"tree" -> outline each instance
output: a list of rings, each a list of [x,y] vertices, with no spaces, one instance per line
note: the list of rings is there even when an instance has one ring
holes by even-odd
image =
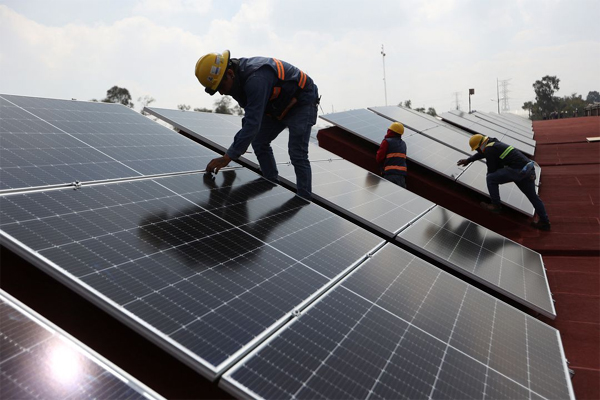
[[[416,110],[414,111],[421,112],[425,113],[426,111],[425,107],[419,107],[414,109]]]
[[[177,109],[184,111],[188,111],[192,108],[191,107],[190,105],[183,104],[179,104],[178,106],[177,104]]]
[[[238,105],[233,106],[233,113],[236,115],[240,116],[244,116],[244,110]]]
[[[588,103],[600,102],[600,93],[597,91],[590,91],[587,96],[585,101]]]
[[[205,112],[212,113],[212,110],[207,108],[194,108],[193,111],[198,112]]]
[[[215,101],[214,106],[215,104],[215,108],[214,113],[227,114],[233,114],[232,110],[230,109],[230,105],[231,101],[229,97],[225,96],[224,96],[220,99]]]
[[[430,115],[435,117],[436,116],[437,116],[436,110],[432,107],[429,107],[426,113]]]
[[[398,105],[402,106],[402,105],[406,108],[411,109],[411,100],[405,100],[403,104],[401,103]]]
[[[534,106],[534,103],[530,101],[526,102],[525,102],[522,107],[523,110],[528,111],[530,119],[531,117],[531,116],[536,114],[536,113],[533,108],[537,109],[537,102]]]
[[[536,95],[536,102],[541,113],[549,113],[555,110],[559,104],[559,99],[554,96],[555,91],[559,91],[559,84],[560,80],[555,76],[550,76],[546,75],[541,80],[537,80],[533,85],[534,91]]]
[[[107,90],[106,98],[102,100],[102,102],[109,103],[119,103],[131,108],[133,108],[134,104],[131,100],[132,98],[129,92],[126,88],[121,88],[117,86],[113,86],[111,89]]]
[[[152,97],[148,95],[143,96],[145,97],[140,97],[136,100],[141,104],[142,111],[141,112],[142,115],[148,115],[148,113],[143,110],[144,108],[148,106],[156,100]]]

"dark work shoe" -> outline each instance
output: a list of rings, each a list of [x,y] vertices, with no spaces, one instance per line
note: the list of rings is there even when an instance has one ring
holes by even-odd
[[[539,230],[546,231],[550,231],[551,229],[551,225],[549,221],[548,222],[540,221],[536,221],[538,222],[533,222],[532,221],[531,226]]]
[[[502,209],[502,206],[500,205],[481,202],[480,205],[484,210],[494,213],[500,213]]]

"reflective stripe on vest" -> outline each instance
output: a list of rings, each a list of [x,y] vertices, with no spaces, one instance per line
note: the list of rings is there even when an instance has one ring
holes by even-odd
[[[285,70],[282,62],[278,59],[272,58],[276,65],[277,69],[277,76],[280,81],[285,81]],[[299,70],[300,74],[300,78],[298,82],[298,86],[301,90],[304,89],[307,81],[307,75],[303,71]],[[281,90],[281,86],[275,86],[270,97],[269,101],[276,99],[280,94]]]
[[[505,151],[501,154],[499,158],[502,159],[504,159],[514,148],[513,146],[509,146],[509,147],[505,149]]]
[[[391,170],[396,170],[407,171],[407,167],[403,166],[398,166],[392,165],[391,166],[387,166],[383,169],[386,171]]]
[[[391,153],[387,154],[386,158],[391,158],[395,157],[406,158],[406,154],[402,153]]]

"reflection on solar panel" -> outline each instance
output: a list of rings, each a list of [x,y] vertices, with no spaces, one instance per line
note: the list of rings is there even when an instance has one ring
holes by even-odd
[[[478,281],[551,318],[555,318],[556,314],[550,292],[541,255],[533,251],[468,220],[437,205],[435,208],[398,235],[397,240],[423,252],[452,268]]]
[[[313,160],[334,160],[322,162],[311,161],[313,180],[313,196],[357,220],[368,225],[391,238],[414,219],[432,207],[433,203],[407,191],[392,183],[344,160],[337,159],[332,153],[311,144],[308,155]],[[223,151],[227,149],[237,131],[228,131],[229,137],[223,134],[213,135],[204,120],[210,113],[185,113],[180,111],[159,109],[147,109],[154,115],[193,134],[205,143],[217,143]],[[274,149],[276,159],[280,165],[278,167],[280,178],[294,187],[296,180],[294,169],[289,163],[287,148],[284,156]],[[252,166],[258,166],[247,153],[242,161]],[[204,139],[205,131],[208,136]]]
[[[68,184],[75,181],[89,181],[198,170],[204,169],[210,159],[215,156],[213,152],[201,146],[190,146],[190,140],[120,104],[85,102],[37,98],[8,95],[0,95],[0,130],[2,137],[2,154],[0,167],[2,174],[1,190],[53,185]]]
[[[514,183],[499,185],[500,195],[502,204],[532,217],[535,211],[532,204]],[[486,180],[487,166],[483,161],[477,161],[470,164],[460,176],[457,182],[472,188],[480,193],[484,195],[489,196]],[[536,179],[539,181],[539,176],[536,175]]]
[[[330,162],[312,163],[313,187],[313,195],[340,212],[367,225],[385,235],[391,238],[429,209],[435,204],[345,160],[334,160]],[[279,166],[280,178],[290,180],[295,179],[293,165]]]
[[[533,155],[535,151],[535,141],[525,137],[517,133],[511,132],[507,128],[498,126],[466,113],[456,110],[454,110],[440,115],[445,121],[449,122],[475,133],[481,134],[485,136],[494,137],[503,142],[513,146],[528,155]]]
[[[87,186],[75,190],[67,189],[0,196],[0,234],[6,245],[52,275],[59,278],[134,328],[158,341],[167,350],[184,359],[209,378],[213,378],[247,349],[289,318],[290,313],[318,294],[383,241],[351,223],[272,184],[248,170],[221,172],[215,181],[199,174]]]
[[[0,389],[3,399],[34,399],[38,398],[61,399],[97,398],[106,399],[163,399],[159,395],[86,347],[75,339],[4,292],[0,290]]]
[[[558,331],[526,315],[398,248],[386,244],[344,281],[288,325],[276,336],[257,349],[224,375],[220,384],[240,398],[376,398],[381,399],[404,398],[472,398],[537,399],[574,398]]]
[[[241,127],[241,118],[237,116],[200,112],[195,112],[147,107],[145,111],[186,132],[207,145],[217,148],[223,153],[229,148],[235,135]],[[277,164],[291,162],[288,153],[288,132],[286,128],[271,144]],[[314,160],[322,160],[331,158],[332,154],[316,146],[311,142],[309,146],[309,159]],[[251,168],[259,169],[259,164],[251,146],[242,158]]]

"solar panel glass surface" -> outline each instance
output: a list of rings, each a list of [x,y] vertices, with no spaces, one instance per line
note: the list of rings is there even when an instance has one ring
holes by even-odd
[[[471,277],[531,308],[551,318],[555,319],[556,315],[542,259],[540,254],[489,230],[442,207],[437,206],[398,235],[397,240],[423,252],[466,275]]]
[[[9,189],[72,183],[76,181],[92,181],[189,171],[202,170],[216,154],[205,147],[193,144],[190,140],[126,107],[119,104],[71,101],[7,95],[0,95],[2,148],[2,189]]]

